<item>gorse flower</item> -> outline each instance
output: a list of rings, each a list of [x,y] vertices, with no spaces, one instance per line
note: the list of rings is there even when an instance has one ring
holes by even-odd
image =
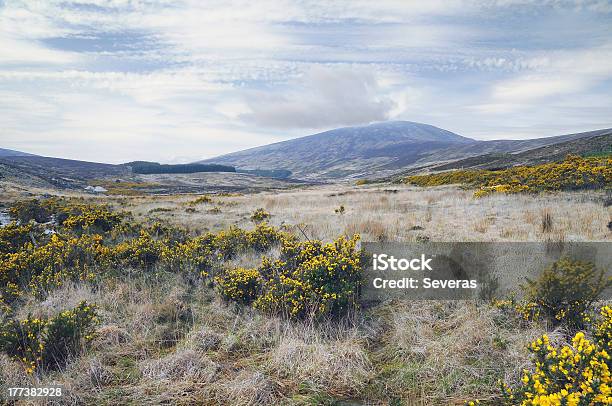
[[[67,361],[68,357],[77,353],[80,349],[82,344],[90,341],[94,337],[95,326],[98,322],[95,305],[83,301],[73,309],[64,311],[50,318],[37,318],[30,315],[24,320],[7,319],[0,324],[0,350],[24,364],[27,372],[31,374],[36,370],[42,368],[54,368],[62,365]]]
[[[48,291],[71,281],[91,280],[126,268],[147,271],[159,268],[172,272],[182,272],[203,277],[214,276],[214,270],[222,262],[233,258],[246,251],[265,252],[283,240],[293,240],[292,236],[264,222],[260,222],[251,230],[245,230],[235,227],[190,238],[185,230],[155,222],[150,227],[122,221],[130,217],[125,213],[116,214],[107,207],[84,204],[79,199],[75,202],[48,199],[42,202],[28,201],[27,207],[43,207],[54,216],[58,227],[57,233],[46,235],[41,225],[12,223],[0,229],[0,308],[7,311],[28,291],[42,298]],[[92,231],[99,230],[99,234]]]
[[[602,318],[594,327],[595,335],[595,340],[588,340],[583,331],[578,333],[571,339],[571,345],[558,348],[552,346],[546,334],[531,343],[529,350],[533,355],[534,370],[530,371],[523,371],[520,385],[514,389],[502,384],[503,397],[507,405],[568,405],[579,406],[612,404],[612,399],[610,371],[611,361],[609,352],[611,331],[610,326],[610,307],[605,307],[601,310]]]
[[[355,248],[359,238],[355,235],[351,240],[341,237],[329,244],[323,244],[319,241],[300,242],[293,240],[283,240],[280,259],[276,260],[264,259],[259,270],[263,280],[261,294],[254,303],[254,307],[265,311],[281,313],[296,318],[332,316],[339,316],[356,307],[361,275],[361,252]]]
[[[594,189],[612,186],[612,158],[583,158],[569,154],[564,161],[532,166],[517,166],[502,170],[459,170],[423,175],[410,176],[404,180],[408,183],[420,186],[435,186],[451,184],[460,184],[480,188],[474,193],[474,197],[481,197],[496,193],[503,193],[507,194],[529,192],[588,189]]]
[[[252,221],[256,223],[261,222],[270,218],[270,213],[269,213],[265,210],[262,208],[257,208],[253,213],[250,218],[251,220]]]

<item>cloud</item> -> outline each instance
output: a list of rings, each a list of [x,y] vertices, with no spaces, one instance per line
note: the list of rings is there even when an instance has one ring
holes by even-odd
[[[331,2],[324,0],[209,0],[90,0],[60,1],[0,0],[0,122],[2,147],[108,161],[141,159],[167,160],[171,156],[194,155],[194,159],[307,134],[312,130],[397,118],[431,123],[467,135],[481,134],[485,137],[564,127],[596,126],[609,120],[612,77],[609,27],[609,0],[430,0],[422,3],[399,0],[360,0]]]
[[[257,125],[274,128],[317,128],[347,125],[354,125],[385,120],[395,105],[391,98],[383,94],[383,90],[372,73],[364,70],[315,66],[305,73],[292,87],[290,93],[286,94],[277,91],[252,93],[246,101],[251,112],[240,116],[243,120]]]
[[[562,95],[577,94],[588,89],[600,81],[612,78],[612,45],[608,44],[590,49],[552,53],[546,58],[542,58],[546,63],[541,64],[532,72],[498,82],[492,87],[492,98],[497,104],[512,103],[516,104],[541,100]]]

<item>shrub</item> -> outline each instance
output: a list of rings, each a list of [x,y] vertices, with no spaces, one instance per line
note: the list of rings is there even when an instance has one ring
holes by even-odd
[[[457,170],[431,174],[411,176],[406,178],[405,182],[420,186],[435,186],[451,184],[461,184],[480,189],[475,192],[475,197],[480,197],[495,193],[513,193],[564,190],[595,189],[608,187],[612,182],[612,158],[583,158],[569,154],[564,161],[531,166],[520,166],[499,170]]]
[[[105,206],[87,205],[71,205],[64,208],[58,215],[56,221],[65,228],[73,232],[103,233],[111,231],[114,227],[120,224],[124,218],[125,214],[114,212]]]
[[[18,252],[20,250],[27,244],[32,242],[32,238],[31,236],[34,231],[34,227],[30,224],[24,225],[19,225],[14,222],[12,222],[0,228],[0,255],[5,254]]]
[[[340,206],[334,210],[336,214],[338,214],[343,215],[345,212],[345,207],[342,205]]]
[[[161,255],[163,244],[158,241],[154,240],[148,232],[142,230],[139,237],[121,243],[116,246],[114,250],[115,260],[121,265],[148,270],[151,270],[157,262]]]
[[[515,184],[499,184],[501,185],[487,186],[481,186],[479,190],[475,191],[473,196],[478,198],[490,195],[496,193],[513,194],[525,192],[531,191],[530,190],[529,186],[525,185]]]
[[[212,203],[213,201],[210,197],[206,195],[202,195],[189,203],[191,205],[205,204]]]
[[[596,341],[592,341],[586,338],[584,332],[578,332],[573,338],[570,346],[555,348],[550,344],[549,338],[545,335],[535,341],[529,346],[529,350],[533,355],[534,370],[530,371],[524,370],[520,386],[514,389],[504,385],[502,391],[504,400],[507,405],[571,405],[580,406],[612,404],[610,372],[610,354]],[[607,334],[611,334],[607,325]]]
[[[196,271],[202,276],[207,276],[214,260],[214,235],[210,234],[190,239],[182,243],[179,243],[173,246],[165,245],[162,249],[160,257],[167,270],[174,272]]]
[[[265,222],[261,222],[251,231],[246,234],[248,247],[258,252],[263,252],[267,251],[275,245],[279,243],[283,238],[291,238],[286,234],[281,232],[277,229],[269,225]]]
[[[168,239],[179,242],[183,242],[187,240],[188,234],[186,230],[180,227],[166,224],[162,224],[160,221],[156,221],[143,229],[153,237],[157,239],[163,238]],[[130,230],[125,232],[130,234],[134,231]],[[136,235],[139,235],[140,230]]]
[[[65,280],[86,280],[94,277],[93,269],[106,265],[111,251],[102,244],[102,237],[98,235],[85,235],[77,238],[53,234],[47,244],[36,246],[30,244],[18,252],[6,255],[0,263],[0,294],[4,303],[9,304],[16,300],[24,290],[29,289],[36,295],[42,296],[48,289],[62,285]]]
[[[219,259],[228,260],[234,258],[239,253],[245,251],[248,245],[247,236],[247,232],[237,227],[232,226],[227,230],[223,230],[217,233],[214,239],[213,243],[218,253]]]
[[[13,204],[9,209],[9,214],[12,218],[24,223],[26,223],[33,220],[39,223],[45,223],[51,220],[51,212],[47,206],[36,199],[32,199],[30,200],[20,201]]]
[[[236,268],[227,270],[220,276],[215,277],[215,281],[221,294],[224,299],[233,301],[245,305],[249,305],[257,298],[260,288],[260,273],[255,269]]]
[[[250,219],[254,222],[261,222],[270,218],[270,214],[262,208],[259,208],[251,215]]]
[[[64,365],[68,358],[79,353],[83,344],[92,340],[97,319],[95,306],[83,301],[76,308],[62,312],[50,318],[36,318],[29,315],[26,319],[19,321],[14,319],[4,320],[0,326],[0,350],[17,360],[23,362],[28,373],[33,373],[36,369],[47,368],[52,369]]]
[[[606,278],[604,270],[597,270],[592,263],[576,261],[563,257],[544,270],[536,280],[528,280],[524,287],[528,304],[523,305],[523,309],[531,310],[536,309],[538,313],[549,318],[555,325],[563,323],[572,328],[583,328],[583,314],[606,288],[610,286],[611,280]]]
[[[351,240],[341,237],[329,244],[323,244],[319,241],[300,242],[284,240],[281,249],[281,258],[275,261],[265,258],[259,271],[263,278],[262,293],[254,303],[255,307],[265,311],[280,313],[295,318],[319,318],[327,316],[337,317],[356,307],[359,290],[361,267],[361,251],[355,249],[359,236],[355,236]]]

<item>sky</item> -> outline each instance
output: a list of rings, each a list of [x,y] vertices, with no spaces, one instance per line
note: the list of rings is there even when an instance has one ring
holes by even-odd
[[[612,127],[612,0],[553,1],[541,0],[414,0],[288,1],[142,0],[40,1],[0,0],[0,146],[43,155],[112,163],[145,160],[173,163],[188,162],[335,128],[388,120],[406,120],[430,124],[476,139],[518,139],[557,135]]]

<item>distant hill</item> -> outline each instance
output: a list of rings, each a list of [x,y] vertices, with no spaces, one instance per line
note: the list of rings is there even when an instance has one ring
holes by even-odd
[[[14,150],[0,148],[0,157],[4,157],[21,156],[36,156],[36,155]]]
[[[460,160],[483,156],[492,161],[506,154],[520,153],[557,144],[576,141],[567,145],[567,149],[578,148],[584,140],[609,133],[611,129],[551,137],[522,140],[504,140],[480,141],[464,137],[449,131],[430,125],[405,121],[393,121],[364,126],[343,128],[241,151],[202,161],[202,163],[215,163],[235,166],[239,170],[290,170],[293,178],[311,180],[330,180],[346,178],[373,177],[381,177],[411,169],[447,164]]]
[[[28,155],[26,156],[4,156],[0,157],[0,175],[6,172],[21,177],[33,177],[45,182],[50,186],[62,188],[80,188],[86,186],[91,179],[98,179],[113,176],[118,177],[130,175],[129,169],[121,166],[116,165],[57,158]]]
[[[427,169],[433,171],[440,171],[454,169],[501,169],[519,165],[535,165],[553,161],[561,161],[569,154],[585,156],[598,156],[612,153],[612,130],[603,130],[598,132],[580,133],[581,137],[557,137],[562,141],[556,143],[512,153],[493,153],[480,155],[443,164],[429,166]]]
[[[256,191],[275,189],[279,190],[298,186],[304,183],[300,181],[277,179],[238,173],[231,167],[214,167],[210,165],[162,165],[155,163],[140,161],[122,165],[117,165],[39,156],[0,156],[0,191],[7,185],[16,185],[20,188],[25,186],[49,189],[70,189],[84,191],[86,187],[94,185],[102,186],[110,192],[117,193],[130,192],[153,194],[233,192]],[[142,173],[135,172],[132,167],[135,163],[144,165]]]
[[[202,161],[200,163],[215,163],[235,166],[239,170],[287,170],[292,172],[292,177],[303,179],[338,178],[354,176],[365,173],[370,173],[381,167],[394,163],[399,167],[419,159],[420,155],[436,150],[468,145],[478,142],[430,125],[405,121],[393,121],[364,126],[340,128],[308,136],[245,150]]]

